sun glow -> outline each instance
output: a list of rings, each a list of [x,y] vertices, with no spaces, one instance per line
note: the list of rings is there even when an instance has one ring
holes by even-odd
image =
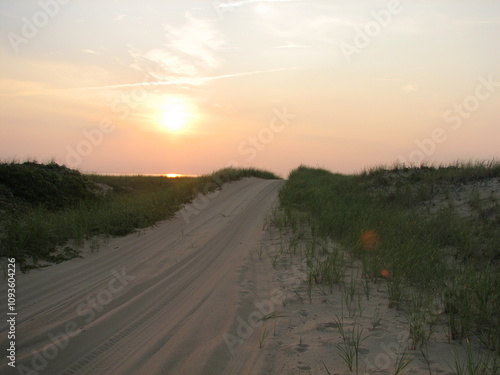
[[[169,98],[163,105],[161,111],[161,126],[166,130],[173,133],[177,133],[181,131],[187,124],[190,120],[191,114],[191,109],[189,105],[186,101],[181,98]]]

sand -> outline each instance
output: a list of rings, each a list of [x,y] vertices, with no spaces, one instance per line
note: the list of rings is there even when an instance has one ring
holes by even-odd
[[[5,354],[0,360],[0,374],[242,374],[259,373],[262,353],[256,333],[235,342],[229,339],[247,332],[239,328],[239,321],[255,309],[254,303],[269,296],[271,269],[269,263],[255,261],[261,241],[265,216],[277,199],[277,192],[283,182],[248,178],[227,185],[219,192],[197,200],[176,215],[174,219],[160,223],[154,227],[122,238],[112,239],[97,252],[85,254],[84,259],[76,259],[24,274],[17,273],[16,369],[9,367]],[[7,319],[2,319],[0,326],[3,348],[7,348]],[[6,317],[6,283],[2,283],[0,290],[2,298],[2,316]]]
[[[266,360],[260,374],[286,374],[290,375],[309,374],[373,374],[394,375],[400,363],[409,362],[399,374],[414,374],[429,375],[429,365],[433,374],[451,375],[455,373],[449,368],[455,363],[455,356],[464,359],[464,348],[460,345],[449,341],[444,317],[435,323],[432,336],[423,353],[418,349],[412,350],[407,315],[404,310],[389,306],[387,283],[383,280],[378,283],[369,285],[369,299],[357,276],[361,274],[361,264],[354,263],[347,271],[345,280],[338,285],[334,285],[332,290],[328,287],[313,287],[310,299],[307,291],[305,263],[297,257],[286,265],[282,264],[277,266],[271,288],[275,290],[281,290],[286,297],[281,305],[276,305],[276,314],[284,317],[276,319],[266,343]],[[355,358],[352,362],[352,371],[341,357],[341,346],[345,345],[339,329],[339,321],[349,339],[345,344],[350,345],[351,332],[361,332],[361,343],[359,347],[357,371]],[[356,281],[354,297],[350,304],[346,301],[345,290],[350,288],[350,281],[353,276]]]

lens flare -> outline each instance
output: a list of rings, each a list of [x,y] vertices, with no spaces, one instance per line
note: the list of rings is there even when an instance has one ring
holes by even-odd
[[[360,242],[364,249],[369,250],[374,250],[378,248],[380,246],[381,242],[380,238],[378,234],[375,230],[366,230],[364,231],[363,231],[360,238]]]

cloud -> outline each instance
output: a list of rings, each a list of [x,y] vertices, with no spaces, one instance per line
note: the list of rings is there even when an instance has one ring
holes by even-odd
[[[25,97],[41,95],[45,96],[60,95],[64,95],[68,88],[77,87],[86,87],[91,85],[95,85],[95,82],[109,82],[111,75],[107,70],[99,66],[84,64],[74,64],[68,63],[37,60],[31,60],[29,61],[18,61],[16,67],[19,72],[30,71],[37,72],[38,76],[33,76],[33,79],[25,79],[19,74],[15,74],[20,78],[4,78],[0,77],[0,97]]]
[[[418,86],[416,85],[410,84],[405,85],[402,89],[403,91],[410,92],[414,92],[418,91]]]
[[[168,47],[195,60],[209,68],[214,68],[219,66],[219,61],[216,55],[216,51],[221,48],[226,44],[221,35],[214,27],[213,23],[207,21],[194,18],[187,15],[188,21],[183,27],[179,28],[164,24],[164,28],[170,41]]]
[[[176,77],[196,77],[199,73],[200,69],[196,65],[188,63],[185,58],[176,54],[163,49],[153,49],[144,54],[143,58],[153,63],[161,68],[160,72],[150,72],[157,79]],[[168,74],[165,78],[164,74]]]
[[[332,16],[328,16],[322,15],[315,18],[308,20],[306,24],[310,29],[319,29],[324,27],[339,26],[355,27],[359,27],[365,25],[361,22],[357,22],[352,20],[347,19],[347,17],[343,18]]]
[[[289,44],[278,46],[276,46],[275,49],[290,49],[305,48],[309,48],[309,46],[305,45],[301,45],[293,43],[287,43]]]
[[[373,78],[371,79],[375,81],[388,82],[398,82],[402,81],[402,79],[393,77],[378,77],[377,78]]]
[[[133,47],[129,47],[129,53],[135,61],[131,64],[133,68],[152,76],[159,81],[182,81],[188,84],[190,80],[196,83],[196,78],[205,76],[221,65],[222,61],[217,51],[226,45],[224,39],[211,21],[197,19],[187,14],[185,23],[179,27],[171,25],[163,25],[166,42],[162,47],[149,50],[145,52]]]
[[[47,93],[47,88],[44,84],[40,82],[30,81],[17,80],[13,79],[0,78],[0,87],[2,88],[0,92],[0,97],[18,97],[38,95],[42,93]]]
[[[491,19],[469,18],[465,18],[467,19],[463,19],[452,21],[451,23],[455,25],[464,26],[469,26],[488,25],[499,25],[500,23],[500,18]]]
[[[303,69],[302,67],[289,67],[285,68],[279,68],[236,73],[222,75],[201,77],[185,78],[181,78],[172,80],[151,82],[147,81],[145,82],[129,83],[125,84],[109,85],[89,87],[75,88],[70,90],[91,90],[114,89],[126,88],[143,86],[157,86],[180,85],[200,85],[212,81],[222,79],[253,75],[276,72],[283,71],[289,71]]]
[[[329,45],[342,41],[342,36],[344,32],[352,33],[352,28],[364,26],[361,22],[357,22],[347,17],[323,15],[315,16],[317,15],[307,17],[300,14],[300,12],[294,12],[289,16],[293,19],[292,23],[289,18],[277,17],[267,22],[263,22],[262,26],[266,33],[273,37],[291,40],[297,39],[308,44],[311,42],[325,44]]]
[[[125,14],[121,14],[117,15],[114,19],[114,21],[121,21],[126,18],[129,18],[129,16]]]
[[[239,0],[241,1],[235,0],[229,0],[227,1],[221,1],[216,5],[220,8],[235,8],[243,6],[248,4],[263,3],[269,3],[290,2],[296,2],[300,0]]]

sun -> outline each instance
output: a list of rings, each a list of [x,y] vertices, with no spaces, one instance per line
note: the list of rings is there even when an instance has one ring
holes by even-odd
[[[170,98],[162,105],[161,120],[161,126],[166,130],[173,133],[177,133],[181,131],[186,125],[189,121],[190,117],[190,110],[189,106],[183,99],[179,98]]]

